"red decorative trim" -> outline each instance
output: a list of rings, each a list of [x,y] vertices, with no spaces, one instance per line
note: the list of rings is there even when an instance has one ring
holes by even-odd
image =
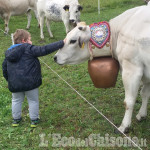
[[[104,21],[101,22],[95,23],[94,23],[90,25],[89,25],[91,32],[91,36],[90,40],[92,44],[101,49],[102,48],[106,45],[107,41],[108,43],[110,39],[110,27],[108,22]]]

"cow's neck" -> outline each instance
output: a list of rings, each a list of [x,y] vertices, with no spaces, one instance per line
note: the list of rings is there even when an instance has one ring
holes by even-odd
[[[91,44],[91,42],[88,43],[89,46],[88,47],[90,55],[90,59],[92,59],[94,57],[107,56],[112,56],[110,46],[106,46],[106,45],[102,48],[100,49],[95,46]]]

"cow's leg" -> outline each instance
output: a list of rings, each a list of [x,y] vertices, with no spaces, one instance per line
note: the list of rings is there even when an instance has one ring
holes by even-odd
[[[43,29],[44,23],[44,14],[42,14],[39,16],[40,22],[40,35],[41,39],[44,39]]]
[[[67,34],[70,30],[69,20],[63,20],[66,30],[66,32]]]
[[[137,64],[137,66],[127,61],[124,61],[122,67],[122,77],[125,90],[125,98],[124,102],[125,106],[125,113],[121,126],[117,129],[122,132],[126,132],[130,126],[131,125],[131,121],[132,115],[133,110],[137,95],[140,84],[141,79],[143,72],[142,74],[142,70]]]
[[[53,38],[53,35],[50,28],[50,19],[49,21],[46,17],[46,24],[48,32],[51,38],[52,36]]]
[[[29,29],[30,27],[31,20],[32,16],[31,14],[31,10],[30,8],[27,12],[27,15],[28,21],[26,29]]]
[[[141,90],[141,94],[140,92],[142,99],[142,105],[136,117],[139,121],[140,121],[147,116],[147,107],[148,101],[150,97],[150,84],[145,84]]]
[[[37,10],[34,9],[33,12],[34,10],[35,18],[37,19],[38,23],[38,27],[40,27],[40,23],[39,18],[37,11]]]
[[[8,28],[9,23],[10,15],[9,15],[4,18],[5,26],[5,33],[7,34],[9,31],[9,26]]]

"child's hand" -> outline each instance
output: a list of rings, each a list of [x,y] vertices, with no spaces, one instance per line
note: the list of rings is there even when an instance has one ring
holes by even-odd
[[[63,40],[65,45],[66,42],[66,38]]]

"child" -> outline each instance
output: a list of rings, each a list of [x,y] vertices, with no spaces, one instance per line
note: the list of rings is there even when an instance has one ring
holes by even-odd
[[[12,126],[18,126],[21,119],[22,104],[25,96],[27,96],[27,98],[29,106],[29,111],[31,122],[31,127],[36,127],[37,124],[39,120],[38,115],[39,117],[39,106],[38,91],[38,87],[42,84],[41,69],[40,63],[38,59],[39,56],[44,56],[49,54],[63,47],[64,45],[64,40],[60,41],[43,46],[36,46],[32,45],[30,33],[25,30],[21,29],[18,29],[14,34],[13,39],[14,37],[14,42],[15,44],[10,47],[6,52],[5,54],[5,58],[2,66],[3,68],[3,75],[8,82],[8,87],[9,89],[12,93],[12,111],[13,121]]]

